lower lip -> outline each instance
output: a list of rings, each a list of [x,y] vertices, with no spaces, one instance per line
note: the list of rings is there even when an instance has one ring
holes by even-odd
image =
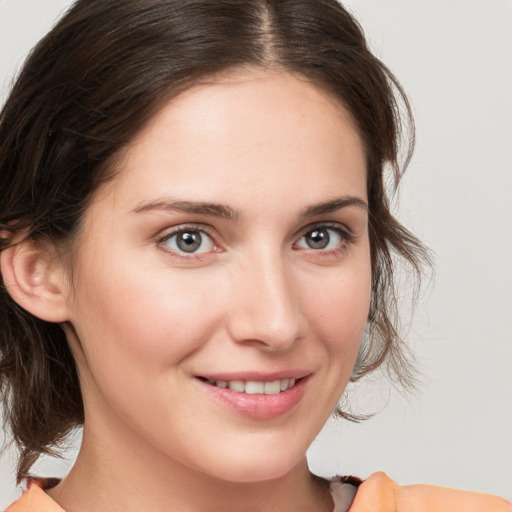
[[[210,395],[219,402],[234,411],[242,415],[259,420],[268,420],[282,416],[292,410],[300,401],[304,395],[306,384],[310,377],[304,377],[297,381],[293,387],[287,390],[274,395],[256,394],[250,394],[234,391],[227,388],[221,388],[200,380],[198,381]]]

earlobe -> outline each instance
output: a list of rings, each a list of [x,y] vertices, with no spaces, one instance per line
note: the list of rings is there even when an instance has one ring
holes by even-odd
[[[31,242],[24,242],[5,249],[0,255],[1,274],[5,285],[13,300],[30,313],[43,320],[51,322],[63,322],[68,320],[67,301],[67,287],[62,266],[54,261],[48,252],[38,244]]]

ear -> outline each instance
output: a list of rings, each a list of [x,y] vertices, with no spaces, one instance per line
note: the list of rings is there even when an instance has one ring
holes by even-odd
[[[0,267],[4,283],[13,300],[26,310],[35,316],[45,321],[58,323],[68,320],[67,299],[69,286],[62,262],[46,248],[35,242],[23,242],[5,249],[0,255]]]

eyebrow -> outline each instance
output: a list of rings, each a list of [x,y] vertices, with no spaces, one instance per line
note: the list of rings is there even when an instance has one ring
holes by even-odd
[[[196,201],[175,201],[165,198],[140,204],[136,208],[132,210],[132,213],[142,213],[154,211],[177,212],[195,214],[208,216],[230,220],[237,220],[240,216],[239,211],[228,206],[217,203]],[[358,206],[368,212],[368,207],[367,202],[358,197],[352,196],[344,196],[324,202],[314,204],[304,209],[301,214],[301,218],[308,218],[324,214],[332,213],[343,208],[351,206]]]
[[[131,211],[134,213],[143,213],[158,210],[156,211],[178,212],[202,215],[220,218],[230,220],[236,220],[239,216],[239,212],[231,207],[217,203],[189,201],[175,201],[166,199],[162,199],[141,204]]]
[[[354,196],[344,196],[337,198],[335,198],[326,202],[321,202],[310,206],[304,209],[301,216],[305,218],[313,217],[319,215],[331,213],[350,206],[357,206],[362,208],[366,211],[368,211],[368,205],[366,201],[361,198]]]

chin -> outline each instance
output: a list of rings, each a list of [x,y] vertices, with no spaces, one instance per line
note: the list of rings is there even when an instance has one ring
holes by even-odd
[[[301,463],[306,461],[305,455],[300,451],[300,454],[294,453],[284,453],[280,451],[269,452],[262,449],[256,454],[245,454],[242,452],[238,452],[238,457],[235,450],[223,457],[222,463],[216,461],[211,474],[220,479],[235,483],[253,483],[279,479],[283,477],[292,471]]]
[[[266,464],[265,465],[239,468],[233,471],[232,469],[227,469],[224,471],[217,469],[215,473],[216,478],[229,482],[242,484],[253,483],[275,480],[282,478],[293,470],[294,466],[283,466],[277,467]]]

